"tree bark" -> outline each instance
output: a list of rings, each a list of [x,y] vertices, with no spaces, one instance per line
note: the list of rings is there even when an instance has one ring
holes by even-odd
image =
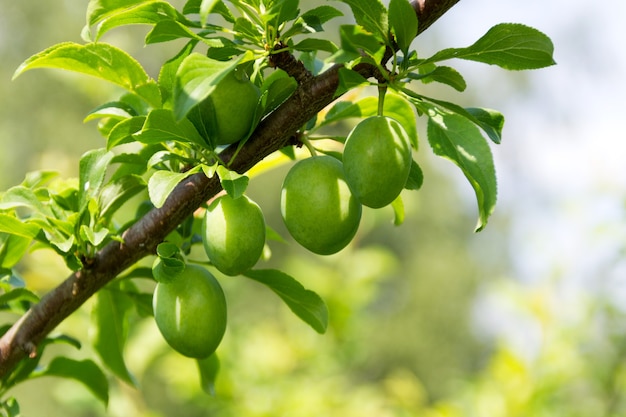
[[[52,330],[100,289],[129,267],[147,255],[154,254],[157,245],[186,218],[206,201],[217,194],[222,189],[216,176],[209,178],[200,173],[191,176],[177,186],[161,208],[153,209],[125,232],[123,236],[123,243],[112,242],[98,252],[90,265],[70,275],[65,281],[45,295],[0,338],[0,378],[9,374],[20,360],[36,355],[38,345]],[[304,78],[295,92],[290,98],[259,124],[252,137],[234,158],[235,144],[221,153],[222,161],[231,162],[230,168],[243,174],[268,155],[291,143],[296,132],[312,117],[335,100],[334,94],[338,85],[338,71],[341,66],[335,66],[316,77]],[[418,34],[422,32],[460,0],[412,0],[419,20]],[[368,79],[375,75],[375,68],[363,65],[358,71]]]

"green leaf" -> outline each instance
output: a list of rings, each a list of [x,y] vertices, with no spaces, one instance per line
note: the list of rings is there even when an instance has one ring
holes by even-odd
[[[12,234],[0,233],[0,267],[6,269],[13,268],[22,258],[28,250],[32,242],[31,238],[24,237]]]
[[[262,35],[258,26],[246,18],[241,17],[236,19],[233,26],[233,30],[236,34],[236,38],[241,39],[247,39],[253,43],[257,43],[261,41]]]
[[[356,25],[340,25],[340,37],[342,50],[340,53],[346,52],[348,53],[346,57],[352,60],[362,56],[362,52],[366,52],[371,56],[374,61],[379,62],[382,58],[385,52],[385,45],[375,36]]]
[[[93,25],[120,10],[125,10],[136,4],[144,2],[146,0],[90,0],[87,10],[87,21],[89,25]]]
[[[35,303],[39,302],[39,297],[35,294],[29,290],[25,288],[15,288],[11,290],[0,295],[0,309],[5,309],[5,306],[11,303],[18,302]],[[20,308],[19,310],[21,313],[23,309]]]
[[[291,28],[282,35],[287,39],[295,34],[302,33],[315,33],[324,31],[323,24],[336,17],[343,16],[343,13],[332,6],[324,5],[323,6],[319,6],[304,13],[298,17]]]
[[[107,139],[107,149],[109,150],[117,146],[135,141],[134,134],[142,130],[146,120],[146,116],[138,116],[123,120],[114,126],[109,133]]]
[[[203,359],[198,359],[197,362],[200,377],[200,381],[203,391],[212,396],[215,396],[215,383],[219,372],[220,366],[220,362],[218,358],[216,352],[208,357]]]
[[[19,208],[25,208],[32,211],[32,212],[44,215],[53,215],[50,211],[38,198],[33,190],[22,185],[12,187],[1,195],[0,200],[0,210],[9,210]]]
[[[307,38],[299,42],[293,46],[293,50],[304,51],[324,51],[334,53],[338,50],[337,46],[332,42],[328,40],[324,39]]]
[[[79,233],[82,240],[87,241],[96,247],[99,247],[104,240],[109,236],[110,231],[105,228],[101,228],[97,230],[93,228],[86,225],[81,225]]]
[[[153,28],[147,33],[145,40],[146,45],[170,41],[178,39],[185,39],[185,38],[198,40],[202,40],[203,38],[199,36],[185,25],[179,22],[172,20],[165,20],[155,24]]]
[[[389,31],[388,26],[388,21],[387,12],[384,5],[378,0],[340,0],[349,5],[353,13],[357,23],[372,34],[378,35],[380,39],[387,40]]]
[[[212,92],[219,81],[237,66],[247,55],[241,56],[236,59],[228,61],[219,61],[209,58],[198,53],[192,53],[183,60],[176,75],[177,81],[174,87],[174,105],[173,109],[176,120],[182,119],[192,108],[206,98]]]
[[[83,211],[87,206],[90,199],[97,198],[105,178],[107,168],[114,155],[113,153],[104,149],[96,149],[86,152],[81,158],[79,164],[79,211]]]
[[[105,33],[114,28],[125,25],[138,24],[149,24],[154,25],[160,22],[167,21],[179,21],[191,26],[192,24],[170,4],[164,1],[153,0],[143,2],[124,9],[118,9],[103,19],[97,31],[95,38],[96,42]]]
[[[297,83],[294,78],[290,77],[285,71],[278,69],[269,74],[265,79],[263,84],[261,87],[261,95],[264,101],[264,113],[267,114],[274,110],[292,95],[297,88]]]
[[[13,397],[11,397],[6,400],[1,403],[0,402],[0,407],[6,411],[6,416],[9,417],[21,417],[19,404],[18,401]]]
[[[399,226],[404,222],[405,218],[405,211],[403,201],[400,195],[398,195],[398,197],[392,201],[391,205],[393,209],[394,213],[394,224],[395,226]]]
[[[157,282],[166,283],[170,282],[173,280],[183,272],[186,266],[185,262],[180,259],[180,251],[178,246],[169,242],[163,242],[157,246],[157,258],[153,261],[152,272],[153,277]]]
[[[158,77],[158,83],[163,99],[164,107],[169,108],[172,100],[177,78],[176,79],[176,74],[180,66],[185,58],[190,55],[197,44],[197,41],[193,40],[187,43],[177,54],[162,65]]]
[[[388,12],[389,16],[389,24],[395,35],[395,39],[400,49],[404,54],[406,56],[411,43],[418,33],[418,22],[416,13],[412,6],[408,0],[390,0]]]
[[[234,199],[239,197],[243,195],[248,185],[249,178],[234,171],[231,171],[220,164],[217,168],[217,172],[223,189]]]
[[[124,119],[132,117],[137,115],[134,109],[127,103],[119,101],[109,102],[99,106],[94,109],[85,117],[83,121],[86,122],[100,118],[111,117],[115,118]]]
[[[297,18],[299,13],[299,0],[265,0],[264,3],[266,7],[266,11],[263,15],[263,20],[271,25],[275,28],[279,28],[280,25],[285,22]]]
[[[471,46],[464,48],[449,48],[438,52],[430,58],[424,60],[422,64],[430,63],[453,58],[457,58],[496,65],[509,70],[520,70],[544,68],[555,64],[553,57],[553,44],[549,37],[535,29],[521,24],[505,23],[494,26],[490,30]]]
[[[48,337],[38,344],[36,352],[34,357],[29,357],[28,360],[24,360],[20,361],[8,377],[4,378],[3,390],[5,390],[29,378],[34,370],[39,366],[39,363],[48,345],[58,343],[66,343],[78,349],[81,347],[80,343],[75,339],[65,335],[60,335],[53,337]]]
[[[40,227],[36,225],[17,218],[13,216],[5,214],[0,214],[0,232],[2,232],[14,235],[32,239],[38,234],[41,229]]]
[[[413,160],[412,160],[408,178],[404,188],[410,190],[416,190],[420,189],[423,183],[423,173],[419,165]]]
[[[306,289],[297,281],[292,277],[281,271],[270,269],[264,270],[250,270],[244,273],[245,276],[261,283],[267,286],[279,296],[295,314],[319,333],[325,333],[328,325],[328,312],[327,307],[323,300],[314,292]]]
[[[429,117],[427,130],[428,134],[428,140],[435,154],[450,160],[460,168],[474,189],[478,204],[479,216],[476,231],[483,230],[496,204],[497,194],[496,176],[491,151],[485,139],[475,125],[465,117],[454,113],[443,112],[433,108],[429,113]]]
[[[49,376],[73,379],[81,383],[94,394],[95,397],[102,402],[105,406],[108,405],[109,393],[108,381],[105,375],[98,365],[91,360],[76,360],[65,357],[55,357],[45,369],[33,373],[32,378]]]
[[[421,80],[425,84],[432,82],[437,82],[445,84],[461,92],[465,90],[467,86],[465,81],[461,74],[453,68],[445,66],[437,66],[427,72],[419,74],[409,74],[409,78]]]
[[[154,173],[150,178],[148,182],[148,192],[150,200],[155,207],[158,208],[162,207],[172,190],[183,180],[193,174],[200,171],[200,167],[198,166],[181,173],[176,172],[161,170]]]
[[[131,198],[146,188],[146,183],[140,176],[134,175],[128,175],[118,178],[114,181],[107,184],[103,187],[99,195],[100,216],[103,218],[111,217],[115,212]]]
[[[202,26],[204,26],[206,23],[209,15],[219,2],[219,0],[202,0],[200,5],[199,12]]]
[[[183,272],[186,266],[184,262],[180,259],[174,258],[157,257],[153,262],[152,271],[153,276],[156,281],[162,283],[167,283],[171,282]]]
[[[111,82],[141,97],[155,107],[160,107],[161,103],[160,93],[156,84],[147,74],[138,62],[124,51],[106,43],[91,43],[84,45],[68,42],[55,45],[31,57],[19,66],[13,76],[13,80],[24,72],[36,68],[56,68],[90,75]]]
[[[323,27],[321,25],[327,22],[336,17],[343,16],[343,13],[337,9],[331,6],[326,5],[322,5],[309,10],[301,15],[299,19],[303,21],[307,26],[313,29],[317,32],[323,31]]]
[[[388,91],[385,96],[383,111],[383,115],[394,119],[400,123],[406,132],[409,138],[411,144],[414,149],[418,150],[418,140],[416,118],[413,105],[402,96],[393,92]],[[377,104],[377,98],[371,97],[369,99],[375,99]]]
[[[499,144],[501,143],[502,130],[504,122],[504,116],[495,110],[476,108],[464,108],[456,104],[428,97],[416,95],[413,93],[409,92],[409,95],[413,94],[410,98],[413,104],[421,111],[428,112],[431,107],[429,103],[423,102],[426,100],[438,106],[444,111],[450,111],[458,114],[466,118],[483,130],[494,143]],[[407,90],[402,91],[407,93]]]
[[[195,143],[200,145],[206,147],[207,143],[198,132],[192,123],[187,119],[176,120],[172,111],[165,109],[155,109],[150,112],[140,133],[136,133],[134,136],[137,141],[147,144],[156,144],[171,141],[186,143]]]
[[[342,66],[339,70],[339,84],[335,92],[334,97],[338,97],[344,94],[350,90],[354,88],[362,86],[369,85],[369,81],[356,71],[353,71]]]
[[[127,368],[123,354],[128,332],[129,314],[132,309],[132,301],[121,292],[113,291],[118,284],[114,283],[98,291],[92,313],[92,343],[95,350],[109,370],[119,378],[133,386],[137,385],[135,378]]]
[[[54,171],[37,170],[37,171],[28,172],[25,177],[22,183],[23,186],[29,188],[33,189],[46,184],[53,179],[59,176],[59,173]]]
[[[473,116],[473,120],[478,126],[482,128],[493,141],[498,144],[501,142],[502,132],[504,121],[504,116],[499,112],[495,110],[482,108],[464,108],[468,113]]]
[[[187,15],[190,14],[197,14],[201,15],[202,22],[203,26],[207,21],[203,18],[204,13],[212,14],[211,13],[220,15],[228,22],[233,23],[235,19],[230,10],[221,0],[214,1],[212,0],[188,0],[183,7],[183,13]]]

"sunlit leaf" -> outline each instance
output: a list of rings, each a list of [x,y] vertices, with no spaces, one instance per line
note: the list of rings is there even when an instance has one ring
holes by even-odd
[[[54,68],[77,72],[93,76],[116,84],[141,97],[157,108],[161,105],[160,93],[156,84],[147,74],[140,64],[128,54],[120,49],[106,43],[90,43],[85,45],[69,42],[55,45],[31,57],[19,66],[13,75],[14,79],[25,71],[37,68]]]
[[[435,154],[450,160],[456,164],[463,172],[475,191],[478,204],[479,216],[476,231],[483,230],[495,206],[497,195],[496,176],[491,151],[488,144],[476,126],[468,119],[460,115],[453,113],[442,112],[435,109],[430,110],[428,124],[428,140]]]
[[[146,118],[145,116],[138,116],[123,120],[122,120],[112,128],[107,137],[107,149],[110,150],[116,146],[135,141],[135,139],[133,135],[141,130],[145,122]]]
[[[383,4],[378,0],[340,0],[349,5],[353,13],[357,23],[370,33],[378,35],[380,39],[387,39],[389,29],[388,28],[388,21],[387,12]]]
[[[264,3],[266,7],[266,10],[262,17],[263,17],[264,21],[276,28],[277,28],[284,22],[295,19],[298,15],[299,11],[298,7],[299,5],[299,0],[265,0]]]
[[[14,267],[22,258],[28,250],[32,242],[32,238],[30,238],[12,234],[0,233],[0,267],[8,269]]]
[[[120,10],[125,10],[132,6],[145,1],[146,0],[90,0],[87,9],[87,21],[89,25],[93,25],[110,15]]]
[[[134,136],[137,141],[148,144],[155,144],[170,141],[175,141],[185,143],[195,143],[205,147],[207,144],[191,122],[187,119],[175,120],[174,115],[171,110],[163,109],[155,109],[149,113],[141,132],[135,134]]]
[[[409,78],[421,80],[424,83],[437,82],[448,85],[458,91],[464,91],[467,86],[465,81],[461,74],[453,68],[445,66],[435,66],[432,70],[424,71],[420,71],[420,74],[409,74]]]
[[[155,24],[165,21],[179,21],[191,26],[192,24],[170,4],[164,1],[153,0],[151,1],[145,1],[130,7],[118,9],[108,14],[102,21],[98,28],[95,38],[96,42],[105,33],[114,28],[125,25],[138,24]]]
[[[418,28],[418,22],[416,13],[412,6],[408,0],[390,0],[388,12],[389,16],[389,25],[392,29],[395,35],[395,39],[401,51],[406,55],[410,45],[414,38],[416,37]]]
[[[115,212],[131,198],[146,188],[146,183],[140,176],[134,175],[126,175],[106,184],[102,189],[99,195],[100,215],[102,217],[112,216]]]
[[[155,172],[150,178],[148,182],[148,191],[150,200],[155,207],[160,208],[165,202],[167,198],[174,188],[182,181],[189,176],[200,171],[200,167],[194,167],[194,168],[183,173],[162,170]]]
[[[80,212],[85,209],[90,199],[96,198],[103,184],[107,168],[114,154],[104,149],[95,149],[87,152],[81,157],[79,165],[79,192]]]
[[[554,65],[553,53],[554,47],[549,37],[536,29],[521,24],[506,23],[496,25],[471,46],[464,48],[451,48],[440,51],[422,63],[427,63],[456,58],[496,65],[509,70],[517,70],[536,69]]]
[[[231,171],[220,164],[217,168],[217,172],[223,189],[233,198],[237,198],[241,196],[245,191],[248,185],[249,179],[246,175],[241,175],[234,171]]]
[[[41,228],[32,223],[29,223],[10,215],[0,213],[0,232],[2,232],[10,234],[33,239],[38,233]]]
[[[393,201],[392,200],[391,207],[393,208],[394,214],[394,225],[398,226],[402,224],[404,221],[405,217],[405,213],[404,204],[402,199],[400,195]]]

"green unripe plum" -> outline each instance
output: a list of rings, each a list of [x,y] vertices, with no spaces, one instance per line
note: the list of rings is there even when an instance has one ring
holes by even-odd
[[[286,226],[292,237],[301,245],[312,252],[322,255],[334,254],[342,249],[352,240],[358,228],[362,211],[362,206],[352,194],[345,180],[342,164],[335,158],[328,156],[315,156],[297,162],[289,171],[282,186],[281,197],[281,213]]]
[[[153,308],[156,324],[167,343],[174,349],[185,356],[196,358],[205,358],[214,353],[221,341],[225,332],[227,318],[226,301],[222,288],[214,276],[204,268],[194,265],[187,265],[183,272],[170,282],[157,284],[153,296]]]
[[[212,203],[207,210],[204,219],[202,229],[202,237],[205,250],[210,260],[217,269],[226,275],[238,275],[254,266],[260,258],[264,248],[266,228],[263,213],[258,205],[245,196],[234,199],[229,195],[224,195]]]
[[[374,116],[362,120],[350,133],[346,140],[343,156],[343,161],[346,179],[353,193],[363,205],[374,208],[379,208],[390,204],[401,192],[407,181],[411,165],[411,149],[408,135],[402,125],[392,118],[381,116]]]
[[[240,71],[234,70],[224,77],[217,85],[208,98],[215,114],[216,130],[216,145],[227,145],[238,141],[244,138],[248,133],[254,120],[254,115],[260,95],[259,89]]]

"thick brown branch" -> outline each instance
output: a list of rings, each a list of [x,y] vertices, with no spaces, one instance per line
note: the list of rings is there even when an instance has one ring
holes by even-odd
[[[417,14],[419,23],[418,30],[418,34],[423,32],[429,27],[460,0],[442,0],[438,1],[420,0],[411,0],[412,5]]]
[[[195,174],[178,185],[161,208],[152,210],[125,232],[123,244],[112,242],[98,253],[90,267],[72,274],[62,283],[47,294],[11,327],[0,339],[0,377],[6,376],[20,360],[28,356],[34,356],[38,344],[60,323],[83,304],[86,300],[122,272],[147,255],[153,254],[158,244],[185,219],[206,201],[218,193],[222,187],[216,177],[208,178],[202,174]],[[289,143],[289,141],[306,122],[335,99],[334,94],[338,85],[338,71],[341,66],[336,66],[316,77],[305,75],[299,78],[300,84],[294,95],[260,123],[252,137],[235,156],[236,144],[222,151],[222,160],[230,163],[231,168],[241,173],[245,172],[267,156]],[[415,0],[420,21],[420,32],[429,26],[459,0]],[[363,65],[358,71],[367,78],[374,76],[374,69]]]

